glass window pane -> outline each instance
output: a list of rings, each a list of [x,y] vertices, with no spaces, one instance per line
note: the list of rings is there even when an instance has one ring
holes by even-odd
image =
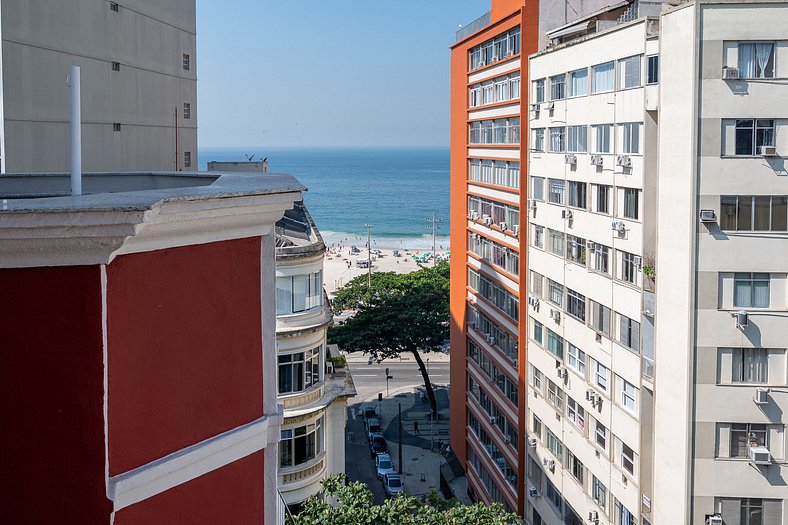
[[[770,204],[771,198],[768,196],[756,196],[754,199],[754,230],[767,231],[770,229]]]
[[[736,219],[737,197],[733,196],[721,196],[720,225],[721,229],[726,230],[737,230]]]
[[[784,231],[788,230],[788,197],[784,196],[772,196],[771,224],[771,229],[774,231]]]
[[[752,230],[752,198],[749,196],[739,197],[739,203],[737,219],[737,229],[747,231]]]

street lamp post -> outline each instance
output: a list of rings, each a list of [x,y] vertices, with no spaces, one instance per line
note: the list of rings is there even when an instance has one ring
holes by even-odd
[[[436,252],[435,248],[436,242],[436,231],[440,228],[440,224],[443,219],[436,217],[434,211],[431,217],[427,217],[426,220],[429,223],[427,227],[428,230],[431,230],[432,236],[432,245],[433,267],[436,263]]]
[[[372,270],[371,259],[371,233],[372,225],[370,224],[363,225],[367,228],[368,232],[368,240],[367,244],[368,252],[368,287],[372,288],[371,287],[371,274]]]

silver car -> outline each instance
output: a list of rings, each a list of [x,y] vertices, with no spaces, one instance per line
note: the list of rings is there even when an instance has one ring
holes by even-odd
[[[403,491],[403,485],[401,479],[399,475],[394,473],[386,474],[383,478],[384,487],[388,497],[395,497]]]
[[[378,479],[382,479],[388,474],[392,474],[395,472],[393,466],[390,456],[387,453],[377,454],[375,461],[376,469],[376,474]]]

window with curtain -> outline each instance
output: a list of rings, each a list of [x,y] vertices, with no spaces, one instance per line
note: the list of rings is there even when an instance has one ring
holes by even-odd
[[[614,61],[592,66],[592,94],[613,91],[615,86],[615,70]]]
[[[548,295],[547,299],[552,303],[560,307],[562,306],[563,292],[563,286],[559,283],[548,279]]]
[[[721,515],[725,524],[746,525],[762,525],[781,524],[783,521],[783,500],[773,499],[747,498],[715,498],[715,508]]]
[[[623,188],[623,203],[622,216],[629,219],[637,220],[639,217],[639,196],[640,190],[632,188]]]
[[[595,140],[594,151],[597,153],[612,153],[612,147],[611,138],[613,125],[611,124],[594,125],[595,135]]]
[[[545,101],[545,79],[542,79],[534,81],[534,94],[536,103],[540,103]]]
[[[586,68],[569,72],[569,96],[572,97],[587,95],[589,90],[589,82],[588,69]]]
[[[739,61],[738,59],[739,74],[740,78],[756,79],[759,78],[774,78],[774,53],[775,47],[773,42],[758,42],[756,43],[739,43],[738,48]]]
[[[544,140],[544,128],[535,128],[533,131],[533,149],[536,151],[544,151],[545,147]]]
[[[587,199],[586,188],[586,183],[575,181],[569,181],[568,186],[568,205],[572,207],[584,209],[586,208]]]
[[[548,328],[547,343],[548,341],[547,350],[559,359],[563,360],[564,354],[564,344],[563,339],[554,332]]]
[[[566,78],[565,74],[555,75],[557,76],[550,77],[550,88],[551,100],[561,100],[565,98],[565,88]]]
[[[627,252],[619,251],[621,258],[621,266],[619,278],[624,281],[633,284],[637,284],[637,262],[638,256]]]
[[[540,249],[544,249],[544,226],[538,225],[533,225],[533,246]]]
[[[626,347],[638,353],[640,346],[640,323],[618,313],[619,319],[619,342]]]
[[[564,234],[555,230],[550,229],[548,230],[549,242],[549,251],[555,255],[562,257],[564,256]]]
[[[595,211],[599,213],[610,214],[609,198],[610,194],[610,186],[606,185],[596,185],[596,206]]]
[[[622,134],[621,135],[622,141],[621,148],[621,152],[625,154],[636,154],[640,153],[640,123],[625,123],[621,125]]]
[[[641,86],[641,69],[642,55],[635,56],[624,58],[619,60],[619,89],[627,89]]]
[[[720,210],[720,226],[722,230],[741,231],[788,231],[788,196],[722,196]]]
[[[565,127],[550,127],[550,140],[551,138],[550,151],[553,152],[561,152],[565,151]]]
[[[567,151],[574,152],[587,152],[587,126],[569,126],[567,129]]]
[[[732,382],[737,383],[768,383],[768,349],[760,348],[733,348],[732,365]]]
[[[595,246],[593,268],[595,271],[607,274],[609,273],[609,248],[603,245],[597,243]]]
[[[560,179],[549,179],[548,182],[549,189],[548,196],[548,202],[555,204],[563,205],[565,200],[565,185],[564,180]]]
[[[566,258],[571,261],[583,265],[586,263],[586,250],[585,239],[577,236],[567,234],[567,241]]]
[[[770,274],[766,273],[735,273],[734,280],[734,307],[745,307],[768,308],[770,304]]]
[[[610,333],[611,309],[592,300],[590,301],[591,307],[591,313],[590,326],[596,331],[610,338]]]

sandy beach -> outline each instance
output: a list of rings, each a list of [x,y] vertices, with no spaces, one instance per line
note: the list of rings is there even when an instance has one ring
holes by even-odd
[[[360,253],[350,254],[350,248],[346,246],[341,249],[337,248],[327,250],[324,265],[324,286],[330,297],[335,290],[342,287],[355,277],[367,274],[369,269],[357,266],[357,261],[367,261],[369,251],[360,247]],[[419,250],[407,251],[399,250],[401,256],[395,257],[392,249],[379,249],[380,255],[372,254],[372,272],[387,272],[408,273],[419,269],[418,264],[412,259],[414,254],[424,255],[425,250]]]

